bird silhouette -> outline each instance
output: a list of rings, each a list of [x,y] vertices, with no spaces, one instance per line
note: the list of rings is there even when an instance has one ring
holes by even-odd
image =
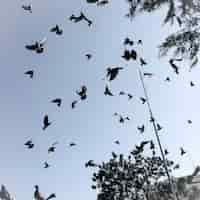
[[[168,155],[169,153],[167,149],[165,149],[164,152],[165,155]]]
[[[71,104],[71,108],[74,109],[76,104],[79,102],[76,100],[74,100]]]
[[[169,62],[172,68],[177,75],[179,74],[179,70],[178,66],[173,62],[176,61],[182,61],[178,59],[170,59]]]
[[[50,166],[45,160],[44,164],[44,168],[49,168]]]
[[[96,3],[100,0],[86,0],[87,3]]]
[[[170,82],[170,80],[171,82],[170,77],[166,77],[165,81]]]
[[[42,195],[39,190],[39,186],[37,185],[35,185],[34,199],[37,200],[49,200],[56,197],[57,196],[53,193],[50,195],[48,195],[50,196],[46,198],[42,196]]]
[[[133,97],[129,92],[127,95],[129,100],[131,100]]]
[[[157,130],[159,131],[163,129],[163,127],[159,124],[157,122],[156,127],[157,125]]]
[[[142,46],[143,43],[141,39],[139,39],[137,43],[137,44],[141,44]]]
[[[91,54],[85,54],[85,55],[89,61],[92,57],[92,55]]]
[[[60,107],[62,102],[62,99],[61,98],[58,98],[54,99],[50,102],[55,103],[56,103],[58,107]]]
[[[26,11],[30,11],[28,12],[32,13],[32,5],[30,4],[28,5],[22,5],[22,8]]]
[[[63,31],[56,23],[56,26],[51,28],[50,31],[50,32],[54,32],[58,35],[62,35]]]
[[[123,69],[122,67],[118,67],[112,68],[108,67],[110,68],[107,68],[107,72],[106,76],[110,82],[111,81],[114,80],[117,76],[119,72],[119,71]]]
[[[194,82],[192,81],[191,80],[190,85],[191,87],[195,86]]]
[[[104,95],[108,96],[106,95],[111,96],[115,96],[113,94],[108,87],[108,86],[107,84],[105,88]]]
[[[28,50],[34,51],[39,54],[43,53],[44,49],[44,45],[46,42],[46,38],[44,38],[44,39],[38,42],[37,40],[34,44],[29,45],[25,45],[25,48]]]
[[[119,140],[114,141],[115,144],[120,145],[120,144]]]
[[[76,23],[81,21],[84,20],[88,23],[88,26],[91,26],[92,22],[92,21],[87,18],[82,11],[79,16],[75,16],[74,14],[71,15],[69,19],[74,22]]]
[[[97,2],[97,6],[104,6],[110,2],[107,0],[102,0]]]
[[[52,122],[49,122],[49,120],[48,115],[45,115],[43,121],[43,130],[44,130],[49,126],[50,126]]]
[[[70,147],[75,146],[76,146],[76,143],[71,142],[69,145]]]
[[[23,74],[30,75],[28,76],[32,79],[34,75],[34,71],[33,70],[29,70],[27,71]]]
[[[123,91],[120,91],[119,94],[120,95],[124,95],[127,94]]]
[[[32,149],[34,146],[33,142],[31,141],[33,140],[28,140],[24,145],[28,147],[26,148]]]
[[[190,120],[186,121],[189,123],[187,124],[192,124],[192,121]]]
[[[36,41],[34,44],[28,45],[25,46],[26,49],[34,51],[39,48],[39,43]]]
[[[130,45],[131,46],[135,43],[127,37],[126,39],[125,37],[124,44],[125,45]]]
[[[77,91],[75,92],[79,95],[81,100],[85,100],[87,97],[87,93],[86,95],[87,89],[87,87],[83,85],[82,87],[81,85],[81,90],[79,91]]]
[[[48,153],[50,153],[55,152],[56,148],[55,146],[50,146],[48,149]]]
[[[140,65],[142,66],[147,65],[147,63],[144,59],[140,57],[139,61],[140,59]]]
[[[127,61],[129,61],[131,59],[131,55],[129,51],[130,50],[124,50],[124,55],[120,56],[123,58]]]
[[[186,152],[182,147],[180,149],[181,153],[180,151],[181,156],[182,156],[187,153]]]
[[[153,75],[153,73],[145,72],[143,73],[144,77],[149,77],[150,79]]]
[[[96,167],[97,166],[94,162],[94,160],[89,160],[89,161],[85,163],[85,167],[87,168],[88,167]]]
[[[140,97],[140,99],[143,105],[144,104],[145,104],[147,100],[143,97]]]
[[[138,131],[142,134],[143,132],[144,134],[145,126],[143,125],[141,126],[137,126]]]

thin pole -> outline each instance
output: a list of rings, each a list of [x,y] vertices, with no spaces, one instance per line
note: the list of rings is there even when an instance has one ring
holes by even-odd
[[[143,89],[144,91],[145,97],[147,101],[148,108],[150,115],[151,120],[152,118],[153,129],[154,127],[154,132],[156,136],[157,141],[158,143],[162,158],[164,163],[164,167],[168,178],[169,183],[171,187],[172,192],[175,194],[177,200],[178,199],[179,199],[176,192],[175,193],[174,189],[170,175],[168,169],[166,162],[166,161],[163,149],[161,143],[158,132],[156,127],[155,120],[153,116],[153,114],[150,104],[146,88],[144,82],[142,74],[140,69],[139,68],[140,81],[141,79]]]

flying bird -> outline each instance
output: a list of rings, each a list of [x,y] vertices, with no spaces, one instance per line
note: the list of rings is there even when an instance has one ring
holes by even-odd
[[[142,66],[147,65],[147,63],[144,59],[140,57],[140,65]]]
[[[145,72],[143,73],[144,77],[149,77],[150,79],[153,75],[153,73]]]
[[[50,102],[52,103],[56,103],[58,107],[60,107],[62,102],[62,99],[61,98],[58,98],[54,99]]]
[[[106,76],[110,82],[111,81],[114,80],[117,76],[119,72],[119,71],[123,69],[122,67],[118,67],[112,68],[108,67],[110,68],[107,68],[107,72]]]
[[[165,155],[168,155],[169,153],[167,149],[165,149],[164,152]]]
[[[137,126],[138,131],[142,134],[143,132],[144,134],[145,126],[143,125],[141,126]]]
[[[104,6],[110,2],[107,0],[102,0],[98,2],[97,1],[97,6]]]
[[[143,97],[140,97],[140,99],[143,105],[144,104],[145,104],[147,100]]]
[[[71,104],[71,108],[74,109],[76,104],[79,102],[76,100],[74,100]]]
[[[49,200],[56,197],[57,196],[53,193],[46,198],[43,196],[42,195],[39,190],[39,186],[37,185],[35,185],[34,199],[37,200]]]
[[[28,75],[30,75],[28,76],[32,79],[34,75],[34,71],[33,70],[29,70],[27,71],[23,74]]]
[[[89,61],[92,57],[92,54],[85,54],[85,55]]]
[[[76,143],[71,142],[69,145],[70,147],[75,146],[76,146]]]
[[[191,87],[195,86],[194,82],[192,81],[191,80],[190,85]]]
[[[187,153],[186,152],[182,147],[180,149],[181,153],[180,151],[181,156],[182,156]]]
[[[33,142],[31,141],[33,140],[28,140],[24,145],[28,147],[30,149],[32,149],[34,146]]]
[[[56,23],[56,26],[51,28],[50,31],[50,32],[54,32],[58,35],[62,35],[63,31]]]
[[[157,125],[157,130],[159,131],[163,129],[163,127],[159,124],[157,122],[156,127]]]
[[[88,167],[96,167],[97,166],[94,162],[94,160],[89,160],[89,161],[85,163],[85,167],[87,168]]]
[[[22,8],[26,11],[30,11],[28,12],[32,13],[32,8],[31,4],[27,5],[22,5]]]
[[[79,91],[77,91],[75,92],[79,95],[81,100],[85,100],[87,97],[87,93],[86,95],[87,89],[87,87],[83,85],[82,87],[81,85],[81,90]]]
[[[49,122],[49,120],[48,115],[45,115],[43,121],[43,130],[44,130],[49,126],[50,126],[52,122]]]
[[[104,95],[108,96],[106,95],[110,96],[114,96],[112,92],[110,90],[106,84],[105,90],[104,93]]]
[[[75,23],[79,22],[83,20],[85,20],[88,24],[88,26],[91,26],[92,22],[90,19],[89,19],[81,12],[79,16],[75,16],[73,13],[70,17],[69,20],[74,22]]]
[[[170,80],[171,82],[170,77],[166,77],[165,81],[170,82]]]
[[[48,153],[50,153],[55,152],[56,148],[55,146],[52,146],[48,148]]]
[[[131,46],[135,43],[127,37],[126,39],[125,37],[124,44],[125,45],[130,45]]]
[[[190,120],[186,121],[189,123],[187,124],[192,124],[192,121]]]
[[[177,75],[179,74],[179,70],[178,66],[173,62],[176,61],[182,61],[182,59],[170,59],[169,62],[172,68]]]
[[[51,166],[46,162],[44,162],[44,168],[49,168]]]
[[[137,44],[141,44],[142,46],[142,42],[143,43],[141,39],[139,39],[137,43]]]
[[[133,97],[129,92],[127,95],[129,100],[131,100]]]
[[[115,144],[120,145],[120,144],[119,140],[114,141]]]

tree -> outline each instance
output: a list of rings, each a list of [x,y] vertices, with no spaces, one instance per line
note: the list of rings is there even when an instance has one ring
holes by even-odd
[[[200,7],[200,2],[197,0],[127,0],[129,7],[129,12],[126,16],[132,19],[139,14],[145,12],[151,12],[167,6],[167,11],[164,20],[164,24],[168,23],[170,22],[173,26],[175,20],[179,26],[178,31],[170,35],[163,41],[159,47],[159,52],[160,56],[164,56],[168,54],[172,50],[174,57],[182,58],[184,60],[190,60],[190,68],[194,67],[198,62],[198,54],[200,46],[199,45],[200,33],[199,28],[200,30],[200,24],[199,26],[200,19],[199,15]]]
[[[153,145],[152,141],[143,141],[140,145],[136,146],[129,154],[126,159],[123,154],[118,155],[114,152],[112,152],[112,158],[108,162],[104,162],[100,165],[96,165],[90,166],[98,168],[98,171],[94,173],[92,179],[94,183],[92,186],[92,189],[98,190],[98,200],[144,200],[157,199],[159,193],[161,199],[165,200],[169,199],[173,199],[173,194],[169,185],[169,181],[160,182],[166,175],[163,161],[160,156],[156,156],[155,148]],[[170,172],[174,165],[174,161],[167,160],[167,165]],[[150,157],[145,155],[146,151],[146,146],[150,144],[148,149],[151,153]]]

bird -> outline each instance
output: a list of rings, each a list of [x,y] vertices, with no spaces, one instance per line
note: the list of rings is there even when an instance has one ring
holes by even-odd
[[[25,45],[25,47],[26,49],[34,51],[38,48],[39,48],[39,43],[37,41],[33,44],[29,45]]]
[[[114,141],[115,144],[120,145],[120,144],[119,140]]]
[[[110,82],[111,81],[114,80],[117,76],[120,70],[124,70],[123,69],[122,67],[118,67],[112,68],[108,67],[110,68],[107,68],[107,72],[106,76]]]
[[[181,156],[182,156],[187,153],[186,152],[182,147],[180,149],[181,153],[180,151]]]
[[[125,45],[130,45],[131,46],[135,43],[127,37],[126,39],[125,37],[124,44]]]
[[[57,196],[53,193],[46,198],[42,196],[42,195],[39,191],[39,186],[37,185],[35,185],[34,199],[37,200],[49,200],[56,197]]]
[[[143,97],[140,97],[140,99],[143,105],[144,104],[145,104],[147,100]]]
[[[142,46],[142,42],[143,43],[141,39],[139,39],[137,43],[137,44],[141,44]]]
[[[140,65],[142,66],[147,65],[147,63],[144,59],[140,57]]]
[[[34,71],[33,70],[29,70],[27,71],[23,74],[28,75],[30,75],[28,76],[32,79],[34,75]]]
[[[137,52],[135,50],[131,50],[131,58],[134,60],[138,59],[137,58]]]
[[[49,120],[48,115],[45,115],[43,121],[43,130],[44,130],[49,126],[50,126],[52,122],[49,122]]]
[[[191,80],[190,85],[191,87],[195,86],[194,82],[192,81]]]
[[[124,119],[120,114],[119,118],[119,122],[122,123],[124,123],[125,120]]]
[[[163,127],[159,124],[157,122],[156,127],[157,125],[157,130],[159,131],[163,129]]]
[[[189,123],[187,124],[192,124],[192,121],[190,120],[186,121]]]
[[[129,100],[131,100],[133,97],[129,92],[127,95]]]
[[[109,1],[107,0],[102,0],[98,2],[97,1],[97,6],[103,6],[109,3]]]
[[[131,59],[131,55],[129,51],[128,50],[124,50],[124,55],[120,56],[123,58],[127,61],[129,61]]]
[[[175,62],[173,61],[179,61],[179,59],[174,60],[176,59],[170,59],[169,62],[172,68],[177,75],[179,74],[179,69],[177,65],[173,63]],[[181,60],[180,59],[180,61],[181,61]]]
[[[94,162],[94,160],[89,160],[89,161],[85,163],[85,167],[87,168],[88,167],[96,167],[97,166]]]
[[[71,108],[74,109],[76,104],[79,102],[76,100],[74,100],[71,104]]]
[[[170,153],[166,150],[168,149],[165,149],[164,152],[165,156],[166,155]]]
[[[170,80],[171,82],[170,77],[166,77],[165,81],[170,82]]]
[[[58,107],[60,107],[62,102],[62,99],[61,98],[58,98],[54,99],[50,102],[52,103],[56,103]]]
[[[34,146],[33,142],[31,141],[33,140],[28,140],[24,145],[28,147],[30,149],[32,149]]]
[[[44,168],[49,168],[50,166],[45,160],[44,164]]]
[[[180,166],[181,165],[177,164],[172,168],[175,170],[180,168]]]
[[[81,12],[79,16],[75,16],[74,14],[71,15],[69,19],[70,21],[74,21],[76,23],[81,21],[84,20],[88,23],[88,26],[91,26],[92,22],[91,20],[90,20]]]
[[[32,13],[32,5],[30,4],[28,5],[22,5],[22,8],[26,11],[30,11],[28,12]]]
[[[47,39],[45,37],[44,39],[38,42],[37,40],[35,43],[29,45],[25,45],[25,47],[27,50],[34,51],[39,54],[42,53],[43,53],[44,49],[44,44],[45,44]]]
[[[63,31],[56,23],[56,26],[51,28],[50,31],[50,32],[54,32],[58,35],[62,35]]]
[[[149,77],[150,79],[153,75],[153,73],[145,72],[143,73],[144,77]]]
[[[71,142],[69,145],[70,147],[75,146],[76,146],[76,143]]]
[[[106,95],[111,96],[115,96],[113,94],[108,87],[108,86],[107,84],[105,88],[104,95],[108,96]]]
[[[123,91],[120,91],[119,94],[120,95],[124,95],[127,94]]]
[[[85,100],[87,97],[87,93],[86,95],[87,89],[87,87],[83,85],[82,87],[81,85],[81,90],[79,91],[77,91],[75,92],[79,95],[81,100]]]
[[[97,3],[99,1],[97,0],[86,0],[88,4],[89,3]]]
[[[85,55],[89,61],[92,57],[92,54],[85,54]]]
[[[145,126],[143,125],[141,126],[137,126],[138,131],[142,134],[143,132],[144,134]]]
[[[50,153],[55,152],[56,148],[55,146],[52,146],[48,148],[48,153]]]

